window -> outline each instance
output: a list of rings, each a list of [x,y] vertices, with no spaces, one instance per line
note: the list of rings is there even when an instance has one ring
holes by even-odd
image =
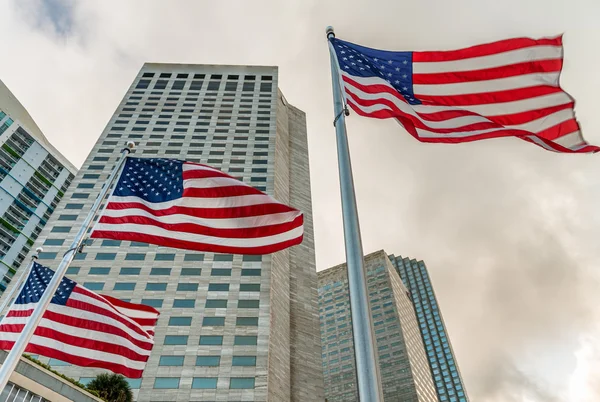
[[[227,306],[227,300],[225,299],[214,299],[212,300],[206,300],[205,308],[226,308]]]
[[[240,284],[240,291],[259,292],[260,290],[260,284]]]
[[[196,283],[179,283],[177,287],[177,291],[197,291],[198,289],[198,284]]]
[[[71,366],[71,363],[69,363],[62,361],[58,359],[51,358],[48,363],[51,366]]]
[[[89,273],[91,275],[105,275],[109,274],[110,270],[110,268],[108,267],[91,267]]]
[[[255,378],[251,377],[232,377],[230,380],[230,389],[253,389],[255,386]]]
[[[262,255],[243,255],[242,261],[254,262],[258,262],[262,261]],[[253,169],[253,173],[254,171],[256,169]],[[265,171],[266,173],[266,168]]]
[[[55,259],[57,255],[57,253],[55,252],[39,252],[38,255],[39,259]]]
[[[81,267],[69,267],[66,272],[66,275],[75,275],[79,274],[80,268]]]
[[[119,240],[103,240],[101,245],[104,246],[108,246],[113,247],[111,246],[117,247],[121,245],[121,241]]]
[[[223,337],[221,336],[200,336],[199,345],[222,345]]]
[[[238,308],[259,308],[259,300],[238,300]]]
[[[78,381],[80,381],[78,382],[87,386],[90,382],[96,378],[97,377],[80,377]]]
[[[95,260],[114,260],[116,256],[116,253],[97,253],[95,257]]]
[[[256,357],[254,356],[233,356],[232,365],[233,366],[256,366]]]
[[[168,325],[171,326],[190,326],[192,321],[192,317],[171,317],[170,316]]]
[[[188,341],[188,336],[182,335],[166,335],[164,341],[164,345],[186,345]]]
[[[233,255],[229,254],[215,254],[214,257],[214,261],[233,261]]]
[[[46,242],[45,240],[44,245],[55,246],[62,246],[65,240],[63,239],[46,239]]]
[[[72,198],[79,199],[85,199],[89,198],[89,193],[73,193],[72,196]]]
[[[98,174],[84,174],[82,177],[82,179],[99,179],[100,175]]]
[[[160,261],[174,261],[175,254],[156,254],[155,259],[155,260]]]
[[[71,229],[71,226],[54,226],[51,231],[51,232],[56,233],[69,233]]]
[[[146,290],[159,291],[166,291],[167,285],[167,283],[147,283],[146,286]]]
[[[138,261],[141,260],[145,260],[145,257],[146,255],[142,253],[127,253],[125,259],[126,260],[134,260]]]
[[[209,284],[208,291],[228,291],[229,289],[229,284],[214,283],[210,283],[212,284]]]
[[[156,379],[155,377],[154,388],[157,389],[175,389],[179,388],[179,384],[180,378],[176,377],[157,377]]]
[[[242,269],[241,272],[241,276],[260,276],[261,274],[261,269]]]
[[[216,389],[217,387],[217,378],[215,377],[193,377],[192,385],[192,389]]]
[[[219,366],[220,362],[220,356],[197,356],[196,361],[196,366]]]
[[[161,308],[163,304],[163,300],[161,299],[143,299],[141,300],[141,304],[142,304],[157,308]]]
[[[147,89],[149,85],[151,80],[147,79],[141,79],[138,83],[136,87],[136,88],[141,89]]]
[[[205,326],[224,326],[225,318],[226,317],[204,317],[203,320],[202,325]]]
[[[201,274],[201,269],[199,268],[182,268],[181,271],[181,276],[200,276]]]
[[[125,378],[125,379],[129,384],[132,389],[140,389],[142,378],[136,379]]]
[[[184,356],[160,356],[159,362],[159,366],[183,366],[184,360]]]
[[[185,254],[184,259],[184,261],[204,261],[204,254]]]
[[[125,267],[121,268],[119,275],[139,275],[141,270],[141,268]]]
[[[150,274],[151,275],[170,275],[171,273],[171,268],[152,268]]]
[[[132,291],[135,289],[136,283],[134,282],[116,282],[114,286],[113,290],[118,291]]]
[[[213,268],[211,271],[211,276],[231,276],[231,269],[223,269]]]
[[[90,290],[95,291],[103,290],[104,286],[104,282],[84,282],[83,285],[86,288]]]
[[[74,221],[77,219],[77,215],[59,215],[58,220],[61,221]]]
[[[131,247],[148,247],[149,245],[148,243],[134,242],[132,240],[131,244]]]
[[[234,345],[257,345],[257,336],[235,336],[234,341]]]
[[[193,299],[175,299],[173,305],[174,308],[194,308],[195,306],[195,300]]]
[[[258,326],[258,317],[237,317],[236,320],[236,325],[239,326]]]
[[[83,204],[79,203],[68,203],[65,205],[65,209],[81,209],[83,208]]]

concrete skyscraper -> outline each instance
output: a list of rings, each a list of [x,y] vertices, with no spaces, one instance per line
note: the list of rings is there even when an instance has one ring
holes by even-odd
[[[390,259],[400,275],[402,280],[411,293],[411,296],[419,324],[419,328],[423,339],[432,373],[440,401],[457,402],[467,402],[468,398],[453,351],[429,275],[424,262],[398,256],[391,255]]]
[[[426,353],[410,296],[399,275],[384,251],[378,251],[365,257],[370,303],[374,327],[383,392],[385,401],[420,402],[438,402],[435,388]],[[347,268],[345,263],[337,266],[318,272],[319,309],[321,330],[323,372],[325,380],[325,396],[329,402],[340,401],[349,402],[357,400],[356,377],[348,285]]]
[[[5,85],[0,80],[0,295],[4,290],[16,272],[23,264],[26,256],[70,184],[77,170],[66,158],[52,146],[23,106]]]
[[[93,240],[75,259],[68,272],[69,277],[95,291],[156,307],[161,313],[156,330],[154,349],[142,379],[130,381],[138,401],[320,401],[324,399],[321,365],[314,246],[305,114],[289,104],[278,89],[278,71],[276,67],[258,67],[170,64],[145,64],[124,97],[41,236],[45,250],[39,261],[55,268],[88,211],[127,141],[132,140],[138,144],[134,156],[175,158],[204,163],[220,169],[304,212],[305,222],[304,243],[272,255],[250,256],[203,253],[114,240]],[[101,371],[65,365],[59,361],[49,361],[53,367],[84,383]]]

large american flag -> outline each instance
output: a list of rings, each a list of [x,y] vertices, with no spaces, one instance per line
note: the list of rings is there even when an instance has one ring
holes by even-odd
[[[128,157],[121,175],[102,215],[93,230],[91,237],[144,242],[162,246],[220,253],[245,254],[269,254],[302,243],[303,234],[303,213],[277,201],[268,195],[216,169],[205,165],[172,159]]]
[[[562,37],[535,40],[526,38],[511,39],[452,51],[427,51],[421,52],[376,50],[333,38],[330,45],[335,51],[348,104],[360,115],[377,118],[396,118],[405,129],[419,141],[453,143],[500,137],[514,136],[552,151],[585,153],[596,152],[600,149],[585,142],[574,114],[574,100],[560,88],[559,82],[563,61]]]
[[[64,276],[25,351],[64,361],[79,366],[104,368],[131,378],[140,378],[153,346],[154,329],[159,313],[152,307],[120,301],[111,297],[98,295]],[[32,270],[20,293],[0,325],[0,349],[10,350],[19,336],[54,274],[52,270],[35,262]]]

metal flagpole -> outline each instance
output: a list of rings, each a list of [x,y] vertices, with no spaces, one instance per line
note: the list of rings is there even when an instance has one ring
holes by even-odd
[[[31,261],[25,269],[24,268],[15,282],[14,282],[10,292],[6,296],[4,301],[0,307],[0,313],[1,315],[15,294],[18,294],[18,289],[20,292],[21,286],[21,281],[26,278],[39,254],[44,250],[40,247],[37,247],[35,253],[31,256]]]
[[[330,39],[335,37],[333,27],[327,27],[326,32],[330,48],[331,67],[336,136],[344,232],[353,334],[359,399],[362,402],[378,402],[383,400],[372,320],[368,296],[368,291],[362,246],[348,143],[345,122],[345,117],[347,110],[343,101],[337,58]]]
[[[89,213],[83,222],[81,227],[68,250],[64,255],[49,284],[42,296],[19,337],[13,346],[0,369],[0,391],[5,388],[11,375],[18,364],[19,360],[56,291],[61,282],[68,267],[72,261],[76,253],[82,245],[88,229],[103,200],[106,196],[112,183],[123,165],[128,155],[135,145],[133,142],[128,142],[127,147],[123,149],[121,156],[100,192]]]

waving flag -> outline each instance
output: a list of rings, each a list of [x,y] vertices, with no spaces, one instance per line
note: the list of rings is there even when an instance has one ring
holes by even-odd
[[[152,350],[154,329],[159,313],[151,307],[143,305],[124,302],[111,297],[99,295],[64,277],[60,285],[25,351],[64,361],[79,366],[104,368],[131,378],[140,378]],[[32,270],[19,295],[11,308],[0,324],[0,349],[10,350],[19,336],[54,274],[52,270],[35,262]]]
[[[301,212],[278,202],[266,194],[216,169],[200,164],[171,159],[155,158],[136,158],[128,157],[122,173],[103,213],[90,237],[144,242],[162,246],[212,252],[240,254],[269,254],[301,243],[303,236],[303,216]]]
[[[396,118],[412,136],[423,142],[457,143],[492,138],[512,136],[531,142],[551,151],[585,153],[598,152],[600,148],[585,143],[574,115],[574,100],[560,88],[559,82],[563,61],[562,37],[535,40],[526,38],[511,39],[454,51],[401,52],[376,50],[333,38],[331,44],[337,58],[348,104],[360,115],[377,118]]]

